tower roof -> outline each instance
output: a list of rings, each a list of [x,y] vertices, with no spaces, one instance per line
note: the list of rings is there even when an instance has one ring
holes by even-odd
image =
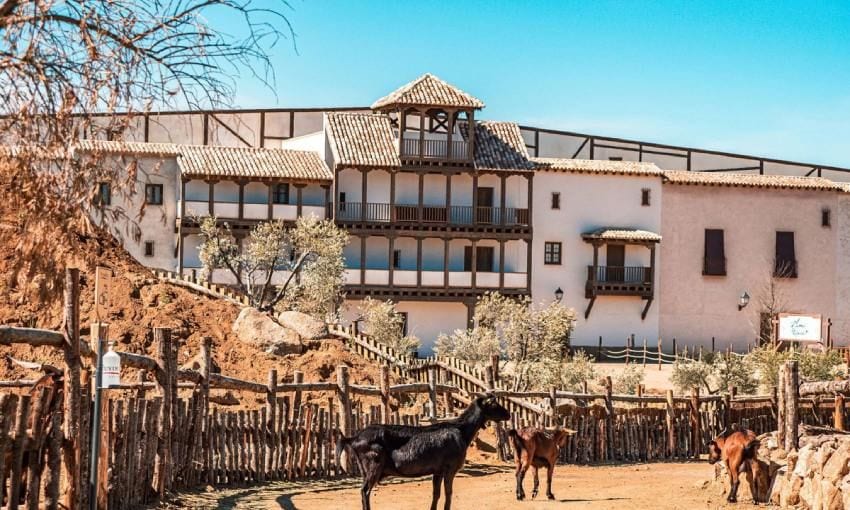
[[[394,106],[410,106],[419,105],[454,108],[469,108],[480,109],[484,107],[484,102],[429,73],[427,73],[378,100],[372,105],[372,109],[379,110]]]

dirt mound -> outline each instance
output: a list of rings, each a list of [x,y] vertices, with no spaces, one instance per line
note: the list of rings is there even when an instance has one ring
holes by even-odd
[[[78,236],[82,250],[67,249],[59,242],[56,247],[67,267],[80,267],[82,335],[88,335],[91,322],[95,321],[94,310],[95,267],[108,267],[114,275],[109,284],[108,300],[102,308],[102,321],[109,323],[109,337],[117,342],[119,351],[153,355],[152,327],[170,327],[174,338],[180,342],[178,364],[183,365],[198,353],[202,337],[211,336],[213,340],[212,356],[224,375],[265,383],[270,369],[277,368],[279,380],[291,381],[294,370],[303,371],[305,381],[335,380],[336,365],[344,363],[350,366],[351,382],[359,384],[376,384],[379,378],[379,368],[346,350],[339,340],[314,342],[310,351],[303,355],[276,356],[240,342],[230,328],[240,308],[226,301],[201,295],[183,287],[158,281],[150,270],[139,264],[108,234],[101,233],[94,236]],[[49,291],[47,282],[56,280],[27,274],[26,265],[16,255],[16,247],[27,232],[15,215],[4,213],[0,205],[0,275],[5,275],[0,281],[0,324],[60,330],[64,311],[61,292]],[[62,366],[62,354],[54,349],[14,345],[1,352],[19,359],[51,363]],[[0,360],[0,380],[32,378],[34,373],[21,369],[2,356]]]

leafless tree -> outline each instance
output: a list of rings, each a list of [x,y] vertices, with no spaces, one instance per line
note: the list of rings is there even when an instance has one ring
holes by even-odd
[[[261,4],[253,0],[0,0],[0,88],[4,97],[0,105],[0,194],[0,236],[14,236],[18,263],[15,272],[59,274],[55,246],[61,242],[70,247],[91,237],[96,229],[89,218],[99,181],[108,181],[116,188],[132,183],[136,176],[136,162],[123,160],[121,164],[104,164],[96,153],[81,159],[73,152],[74,143],[81,138],[120,139],[139,126],[140,119],[152,109],[218,107],[228,104],[235,87],[234,76],[250,75],[269,85],[275,82],[267,51],[281,39],[293,40],[294,34],[285,14],[290,5],[284,0]],[[227,32],[207,20],[226,19]]]

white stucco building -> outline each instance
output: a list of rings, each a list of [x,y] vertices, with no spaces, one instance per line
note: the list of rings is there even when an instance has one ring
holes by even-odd
[[[356,317],[357,302],[367,296],[394,301],[407,318],[407,330],[423,340],[422,354],[429,354],[437,335],[469,326],[476,298],[489,291],[531,298],[537,303],[553,300],[559,289],[578,318],[573,344],[621,346],[631,334],[639,341],[676,338],[680,345],[708,344],[714,336],[718,347],[741,347],[756,339],[765,325],[763,289],[773,282],[787,311],[821,314],[833,322],[829,333],[837,344],[850,343],[850,198],[843,182],[850,173],[847,169],[527,127],[512,122],[479,120],[483,101],[431,75],[425,75],[366,107],[287,110],[283,109],[161,113],[141,118],[134,142],[83,142],[82,149],[138,158],[141,163],[136,192],[126,205],[144,211],[132,236],[123,222],[110,224],[133,256],[148,266],[184,272],[199,268],[197,218],[213,213],[244,236],[256,222],[272,218],[290,221],[301,215],[332,218],[352,236],[346,250],[347,320]],[[739,311],[737,303],[745,291],[753,301]],[[213,276],[216,283],[228,283],[224,273]]]

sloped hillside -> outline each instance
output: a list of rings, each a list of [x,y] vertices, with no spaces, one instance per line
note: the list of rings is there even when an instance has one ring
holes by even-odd
[[[114,275],[109,288],[109,297],[102,320],[109,324],[110,338],[118,341],[118,349],[129,352],[153,354],[152,327],[173,327],[173,335],[181,341],[178,360],[182,364],[197,354],[202,336],[213,337],[213,358],[225,375],[265,382],[269,368],[277,368],[280,378],[288,380],[296,369],[304,371],[306,380],[333,380],[336,366],[342,362],[351,366],[352,381],[371,385],[378,381],[378,367],[346,351],[339,341],[319,342],[303,355],[275,356],[239,342],[231,331],[231,326],[239,311],[237,306],[225,301],[198,294],[180,286],[159,282],[148,269],[135,262],[108,234],[77,236],[74,243],[61,243],[60,238],[75,234],[56,229],[55,236],[57,240],[54,254],[68,267],[79,267],[81,272],[81,316],[84,336],[88,334],[89,325],[94,319],[94,289],[95,267],[101,265],[111,269]],[[26,275],[26,262],[18,258],[15,248],[28,233],[20,219],[0,206],[0,324],[60,329],[62,324],[62,291],[47,292],[47,279],[42,275]],[[6,359],[6,353],[16,358],[30,361],[51,362],[61,366],[61,355],[53,349],[16,346],[0,351],[0,378],[5,380],[32,376]],[[72,244],[81,248],[70,249],[65,247]]]

